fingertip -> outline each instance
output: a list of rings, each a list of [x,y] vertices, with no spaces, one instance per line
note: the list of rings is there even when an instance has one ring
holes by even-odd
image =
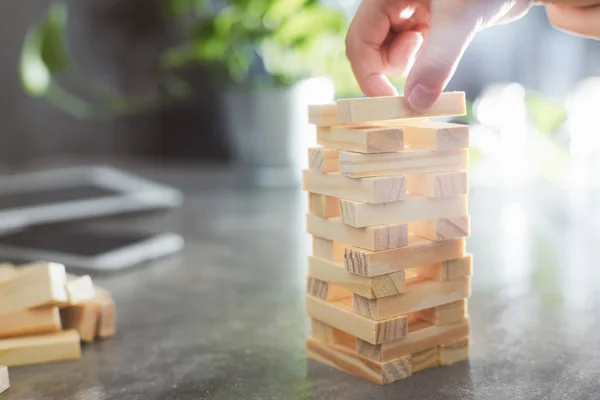
[[[408,106],[413,110],[417,112],[422,112],[430,108],[435,102],[439,96],[438,91],[432,89],[420,83],[418,83],[411,88],[406,90],[405,95]]]
[[[369,97],[388,96],[398,96],[399,92],[383,74],[372,74],[367,76],[359,82],[360,87],[363,94]]]

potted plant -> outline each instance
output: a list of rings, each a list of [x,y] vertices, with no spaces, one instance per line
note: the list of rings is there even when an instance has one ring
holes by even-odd
[[[64,36],[67,13],[65,1],[52,2],[44,21],[30,30],[24,44],[21,61],[21,75],[23,86],[29,94],[47,99],[64,110],[80,118],[135,114],[185,99],[193,89],[177,72],[191,65],[201,65],[210,71],[211,77],[220,86],[222,116],[228,137],[244,180],[261,185],[281,185],[298,184],[307,145],[306,104],[333,101],[335,87],[338,93],[358,92],[345,56],[344,37],[348,22],[343,10],[325,5],[317,0],[223,0],[218,6],[203,0],[163,0],[164,16],[183,27],[183,41],[166,50],[159,61],[164,95],[153,99],[137,99],[115,94],[88,78],[78,80],[94,100],[75,95],[58,84],[58,76],[83,76],[69,56]]]

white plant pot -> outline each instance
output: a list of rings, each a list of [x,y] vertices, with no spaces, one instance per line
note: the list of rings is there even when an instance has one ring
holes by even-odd
[[[229,91],[224,94],[224,107],[225,125],[234,156],[240,180],[252,186],[269,187],[285,187],[301,185],[301,170],[307,166],[307,148],[315,145],[315,128],[308,124],[308,105],[329,103],[334,100],[334,88],[330,80],[322,78],[315,78],[302,81],[291,87],[283,89],[270,89],[246,91]]]

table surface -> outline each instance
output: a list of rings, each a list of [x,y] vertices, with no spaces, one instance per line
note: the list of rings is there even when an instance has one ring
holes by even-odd
[[[598,193],[533,186],[519,189],[498,187],[472,188],[469,197],[472,231],[466,247],[474,257],[474,273],[469,308],[472,324],[471,358],[468,362],[421,372],[406,380],[385,386],[374,385],[306,359],[305,342],[309,330],[304,291],[307,255],[310,250],[309,236],[305,232],[306,198],[299,189],[277,190],[256,190],[240,188],[230,171],[196,167],[135,166],[127,170],[182,188],[185,194],[184,206],[173,211],[114,217],[92,222],[99,228],[139,229],[175,231],[182,234],[187,242],[183,254],[114,275],[94,277],[95,281],[112,291],[118,306],[118,335],[113,339],[84,346],[81,360],[10,369],[12,387],[0,399],[76,400],[257,399],[598,399],[600,395],[600,200]]]

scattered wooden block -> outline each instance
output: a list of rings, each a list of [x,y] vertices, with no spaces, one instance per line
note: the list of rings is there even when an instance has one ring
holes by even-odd
[[[338,150],[334,149],[322,148],[309,148],[309,169],[314,171],[323,172],[321,173],[335,172],[339,171],[339,154]]]
[[[317,143],[327,148],[363,153],[384,153],[404,150],[404,137],[402,127],[362,126],[335,126],[330,128],[317,128]]]
[[[320,321],[311,318],[311,337],[324,344],[341,345],[350,349],[355,349],[357,339],[351,335],[330,326]]]
[[[472,276],[472,254],[465,255],[467,256],[459,258],[413,268],[407,271],[407,273],[416,275],[422,278],[441,282],[462,279],[467,276]]]
[[[405,144],[411,148],[415,148],[433,150],[448,150],[466,148],[470,147],[470,129],[469,125],[460,124],[428,120],[417,123],[403,125]]]
[[[380,177],[374,177],[355,179],[336,173],[323,174],[316,171],[303,170],[303,190],[311,193],[315,193],[345,199],[370,203],[383,203],[401,200],[406,197],[406,181],[403,175]]]
[[[438,99],[428,111],[419,113],[414,111],[408,107],[406,99],[402,96],[392,96],[368,97],[337,100],[337,116],[339,121],[344,122],[366,122],[396,119],[428,117],[455,116],[461,116],[466,114],[466,100],[464,92],[445,92],[440,95]]]
[[[97,339],[105,339],[113,337],[116,335],[117,324],[116,317],[116,305],[113,299],[109,297],[98,297],[91,302],[97,307],[99,315],[96,336]]]
[[[335,197],[312,193],[308,193],[309,199],[309,212],[322,218],[341,217],[341,209],[340,202],[339,198]]]
[[[372,278],[368,278],[350,273],[344,267],[343,263],[328,260],[313,256],[309,258],[308,271],[308,275],[323,281],[333,283],[353,293],[355,293],[367,298],[376,298],[396,295],[405,291],[405,275],[404,271],[400,271]]]
[[[397,175],[438,173],[443,172],[453,172],[468,169],[469,165],[469,154],[468,149],[459,149],[438,151],[434,150],[406,149],[400,152],[372,154],[365,154],[342,151],[338,155],[339,170],[342,174],[353,178]]]
[[[352,296],[352,292],[349,291],[340,286],[319,279],[312,276],[307,276],[307,293],[312,296],[321,300],[332,302],[349,298]]]
[[[323,238],[344,243],[365,249],[376,251],[406,246],[408,243],[408,228],[407,224],[384,225],[361,228],[355,228],[346,224],[339,218],[321,218],[312,214],[307,214],[307,231],[311,234]]]
[[[454,239],[470,236],[470,220],[469,216],[457,216],[459,217],[442,218],[438,219],[417,221],[409,223],[408,227],[411,233],[430,240],[438,241]]]
[[[0,264],[0,283],[1,283],[8,280],[13,278],[18,272],[18,270],[14,265],[6,263],[2,263],[4,264]]]
[[[8,368],[7,366],[0,366],[0,394],[4,392],[9,389],[10,385],[9,375]]]
[[[320,343],[312,338],[307,339],[307,352],[308,358],[379,385],[389,384],[395,381],[409,377],[412,373],[410,356],[395,360],[385,364],[374,361],[358,355],[355,351],[339,345],[329,345]]]
[[[457,172],[451,172],[435,173],[415,175],[407,175],[406,191],[414,195],[419,195],[429,197],[451,197],[459,195],[464,195],[468,194],[468,175],[466,171],[459,171]]]
[[[68,296],[65,288],[66,280],[65,268],[62,264],[48,263],[34,266],[20,270],[16,276],[9,280],[0,283],[0,314],[10,313],[9,312],[43,306],[65,305],[68,301]]]
[[[439,364],[442,366],[446,366],[454,364],[458,362],[463,361],[468,359],[470,354],[470,350],[469,346],[470,340],[467,336],[453,344],[445,345],[440,346],[439,357]]]
[[[89,275],[85,275],[72,280],[67,280],[66,287],[66,291],[68,296],[68,300],[69,304],[73,305],[78,304],[84,301],[92,299],[96,297],[96,293],[94,285],[90,276]]]
[[[24,309],[13,311],[0,315],[0,338],[4,338],[54,332],[61,330],[61,323],[59,315],[59,311],[57,307],[44,307],[46,308]]]
[[[351,273],[367,277],[371,277],[388,274],[394,272],[424,265],[432,264],[454,259],[465,257],[465,242],[464,238],[446,241],[437,242],[413,236],[409,236],[409,242],[408,246],[394,249],[375,252],[357,248],[347,248],[345,252],[345,267]]]
[[[457,323],[467,318],[467,299],[461,299],[461,300],[454,302],[423,310],[416,313],[419,319],[427,323],[439,326]]]
[[[344,223],[356,228],[360,228],[388,224],[407,224],[411,222],[416,222],[424,220],[441,219],[464,216],[468,214],[468,196],[464,195],[452,197],[436,198],[431,198],[411,195],[403,200],[391,203],[373,204],[357,202],[349,200],[341,200],[342,219]]]
[[[345,247],[342,243],[322,238],[316,236],[312,236],[313,244],[313,255],[322,259],[334,261],[339,261],[344,262],[344,257]]]
[[[470,327],[470,321],[466,319],[456,323],[447,325],[439,326],[428,324],[424,322],[409,322],[407,336],[403,339],[376,345],[358,339],[356,342],[356,350],[358,354],[370,359],[382,362],[385,362],[408,355],[428,350],[441,345],[449,345],[469,335]]]
[[[0,340],[0,364],[8,366],[17,366],[28,365],[79,359],[81,356],[80,339],[78,333],[73,330],[67,330],[54,333],[14,338]]]
[[[407,330],[407,317],[403,315],[385,320],[376,321],[365,317],[355,312],[352,307],[352,299],[346,299],[335,302],[327,302],[308,295],[307,298],[307,312],[310,317],[363,340],[369,343],[378,344],[399,339],[406,336]]]
[[[438,367],[439,365],[439,347],[435,347],[428,349],[424,350],[411,354],[411,370],[412,374],[422,371],[426,369]]]
[[[453,302],[470,297],[471,286],[470,277],[464,278],[466,279],[444,282],[438,282],[426,280],[406,286],[405,292],[398,295],[374,299],[370,299],[354,294],[353,297],[354,308],[359,314],[377,321],[396,317]]]
[[[99,309],[94,303],[83,303],[61,309],[60,316],[62,323],[64,329],[77,331],[82,342],[90,343],[94,341],[97,332],[99,319]]]

